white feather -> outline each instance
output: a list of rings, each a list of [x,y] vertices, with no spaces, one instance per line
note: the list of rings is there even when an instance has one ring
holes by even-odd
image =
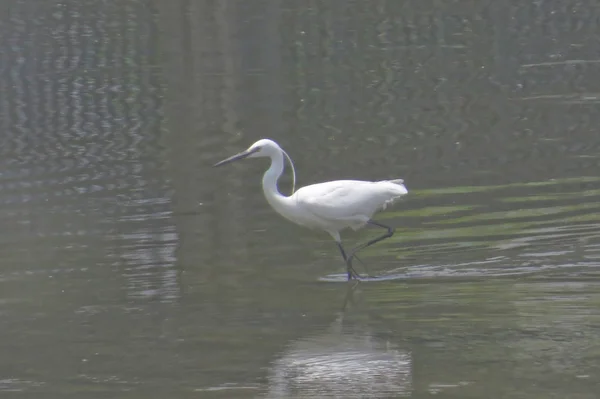
[[[309,227],[317,227],[324,228],[328,226],[335,227],[335,230],[340,230],[346,227],[358,228],[365,224],[378,210],[382,210],[407,193],[405,186],[397,181],[381,181],[375,182],[351,180],[340,180],[311,185],[301,188],[291,197],[296,203],[298,207],[310,213],[311,217],[298,221]]]

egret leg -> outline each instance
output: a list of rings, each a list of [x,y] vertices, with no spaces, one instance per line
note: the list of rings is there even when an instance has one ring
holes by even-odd
[[[365,269],[365,271],[368,277],[372,277],[366,264],[355,254],[354,254],[352,258],[358,260]]]
[[[361,278],[359,274],[355,272],[355,270],[352,265],[352,260],[355,259],[359,261],[365,269],[366,273],[368,277],[373,278],[373,277],[370,273],[366,264],[354,253],[351,257],[346,258],[347,267],[354,272],[354,276],[356,279]]]
[[[353,249],[347,259],[347,263],[351,263],[352,258],[355,257],[356,252],[383,240],[390,237],[394,234],[394,228],[374,221],[370,220],[366,223],[376,226],[387,229],[387,232],[381,236],[375,238],[365,243],[360,245]]]
[[[348,281],[352,279],[353,277],[357,279],[361,276],[356,272],[352,266],[351,261],[347,256],[344,249],[341,244],[341,243],[336,241],[336,242],[344,260],[346,263],[347,267],[347,271]]]

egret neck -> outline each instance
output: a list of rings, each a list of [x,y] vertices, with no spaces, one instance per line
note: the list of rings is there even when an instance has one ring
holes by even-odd
[[[278,213],[287,218],[285,210],[289,212],[291,208],[289,205],[289,198],[281,194],[278,189],[277,183],[284,170],[284,164],[283,153],[280,151],[274,151],[270,154],[271,164],[268,170],[263,174],[262,185],[264,194],[268,202]]]

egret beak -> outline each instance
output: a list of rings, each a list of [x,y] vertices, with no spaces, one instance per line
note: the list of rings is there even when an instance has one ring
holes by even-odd
[[[237,160],[243,159],[251,155],[256,152],[261,148],[258,147],[252,148],[254,149],[244,151],[225,159],[213,165],[213,167],[217,167],[225,164],[233,162]]]

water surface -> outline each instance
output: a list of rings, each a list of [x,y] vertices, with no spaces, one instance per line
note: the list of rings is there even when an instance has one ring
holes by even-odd
[[[0,4],[0,252],[0,391],[7,395],[154,397],[261,398],[322,397],[503,398],[597,398],[600,367],[600,296],[600,205],[599,64],[595,40],[599,17],[595,3],[581,0],[532,2],[344,1],[311,2],[43,1],[9,0]],[[211,165],[264,137],[278,141],[295,161],[300,185],[335,179],[405,179],[410,195],[377,219],[398,228],[394,237],[364,251],[361,259],[379,280],[354,285],[343,282],[344,265],[329,235],[296,227],[272,212],[262,195],[259,178],[268,163],[255,159],[213,170]],[[368,229],[343,235],[348,247],[377,233]],[[280,188],[288,193],[292,180],[286,174]]]

